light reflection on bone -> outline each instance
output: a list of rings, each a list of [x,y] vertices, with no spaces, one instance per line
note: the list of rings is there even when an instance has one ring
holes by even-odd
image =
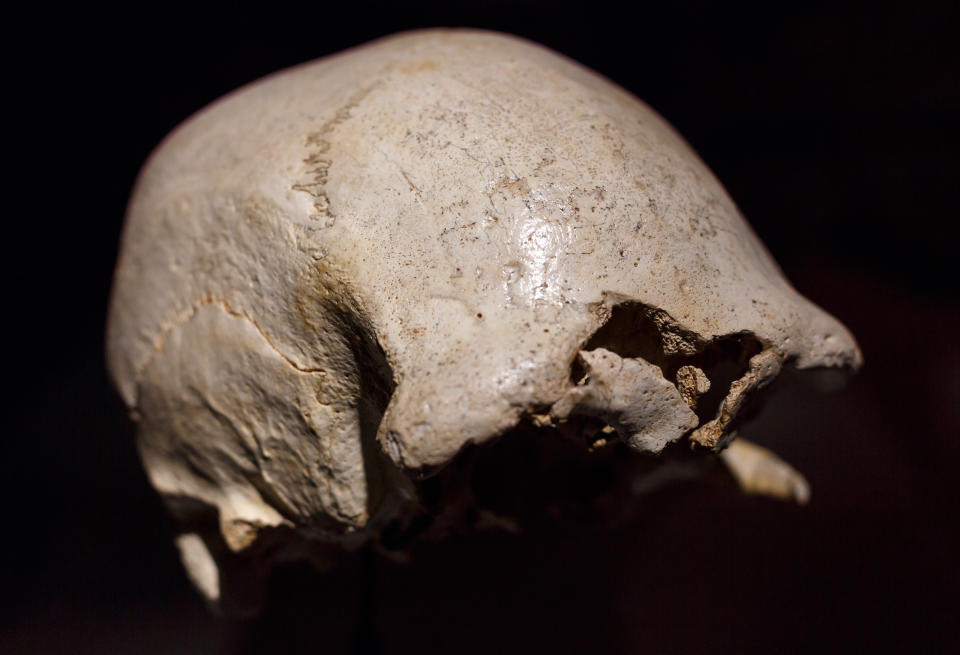
[[[503,266],[503,279],[506,294],[510,303],[519,297],[532,304],[556,303],[561,300],[562,290],[558,278],[559,265],[558,258],[566,250],[571,238],[567,214],[569,210],[566,191],[552,185],[527,190],[503,201],[499,208],[508,216],[509,246],[511,257]]]

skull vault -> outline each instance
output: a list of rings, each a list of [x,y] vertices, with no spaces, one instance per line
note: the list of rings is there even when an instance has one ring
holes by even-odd
[[[655,454],[672,444],[688,444],[704,454],[722,451],[733,442],[740,409],[785,368],[856,370],[862,357],[845,326],[795,292],[707,167],[665,120],[622,88],[556,53],[514,37],[484,32],[435,30],[400,35],[269,76],[214,103],[181,126],[155,151],[139,178],[128,210],[108,321],[108,363],[113,379],[138,425],[138,445],[146,470],[181,528],[177,543],[192,580],[212,602],[227,603],[283,559],[322,559],[325,550],[354,547],[389,532],[411,532],[416,516],[439,516],[463,500],[448,474],[441,500],[425,500],[422,481],[437,478],[469,449],[511,438],[518,428],[540,431],[541,439],[579,442],[587,459],[610,447]],[[744,462],[775,461],[752,450],[738,460],[736,445],[724,453],[740,478]],[[802,496],[802,484],[785,464],[779,470],[789,495]]]

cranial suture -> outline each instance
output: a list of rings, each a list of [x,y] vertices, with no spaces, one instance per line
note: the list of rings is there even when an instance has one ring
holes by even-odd
[[[270,76],[221,99],[183,124],[160,145],[142,172],[129,207],[109,315],[108,358],[113,379],[138,424],[138,446],[149,477],[182,527],[177,542],[192,579],[210,600],[228,604],[277,560],[323,558],[323,552],[413,532],[490,492],[469,489],[467,458],[491,458],[495,444],[530,438],[547,449],[579,447],[586,462],[615,448],[656,453],[670,444],[687,443],[707,455],[731,443],[741,408],[785,368],[857,369],[862,357],[845,326],[795,292],[713,175],[673,129],[642,102],[602,77],[547,49],[513,37],[475,31],[428,31],[400,35]],[[767,451],[734,445],[723,454],[746,488],[803,499],[807,492],[802,477]],[[513,520],[488,508],[479,514],[488,521]]]

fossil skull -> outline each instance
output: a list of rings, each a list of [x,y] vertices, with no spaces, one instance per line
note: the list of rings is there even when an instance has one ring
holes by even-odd
[[[857,369],[861,360],[856,344],[843,325],[795,292],[707,167],[664,120],[622,88],[554,52],[513,37],[467,30],[407,33],[276,74],[243,88],[201,111],[169,136],[145,166],[130,203],[107,328],[111,375],[138,424],[138,444],[148,475],[183,527],[178,544],[193,581],[213,601],[230,595],[230,576],[255,561],[302,557],[367,541],[419,505],[418,480],[443,468],[470,444],[489,442],[521,424],[585,440],[590,450],[615,441],[652,454],[682,439],[704,451],[720,451],[731,441],[740,407],[785,367]]]

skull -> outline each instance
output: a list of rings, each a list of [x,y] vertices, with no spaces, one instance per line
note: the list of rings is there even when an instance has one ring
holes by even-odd
[[[475,31],[429,31],[404,34],[270,76],[230,95],[197,114],[166,139],[143,169],[129,208],[108,319],[108,359],[112,377],[138,425],[138,446],[150,479],[182,527],[177,543],[192,579],[212,602],[230,603],[280,559],[312,559],[405,530],[427,505],[423,484],[444,479],[439,507],[456,505],[457,460],[515,430],[534,431],[546,445],[576,440],[588,458],[612,447],[655,454],[678,441],[708,455],[730,444],[742,407],[785,368],[854,370],[862,363],[856,343],[843,325],[795,292],[713,175],[665,121],[622,88],[554,52],[513,37]]]

